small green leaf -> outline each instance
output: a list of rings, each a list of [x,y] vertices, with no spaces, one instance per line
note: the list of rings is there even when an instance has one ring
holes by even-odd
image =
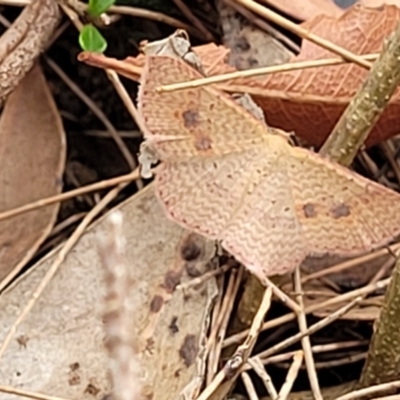
[[[97,28],[90,24],[86,24],[83,28],[79,36],[79,43],[82,49],[86,51],[101,53],[105,51],[107,47],[107,43],[105,39],[97,29]]]
[[[100,15],[106,11],[114,4],[115,0],[89,0],[89,3],[87,11],[93,17],[99,17]]]

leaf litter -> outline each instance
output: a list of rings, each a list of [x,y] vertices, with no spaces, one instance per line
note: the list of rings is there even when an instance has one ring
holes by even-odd
[[[360,295],[359,291],[358,293],[353,293],[351,294],[355,297],[351,297],[351,295],[347,298],[354,298]],[[269,323],[269,326],[274,325],[274,320],[272,318],[272,325],[270,320],[265,323],[267,324]],[[385,282],[387,281],[383,280],[381,286],[382,287],[384,287],[386,283]],[[24,340],[22,340],[26,338],[22,338],[19,342],[24,342]],[[228,301],[231,302],[233,301],[233,297]],[[92,383],[91,389],[93,385],[94,386],[97,388],[97,386],[93,384]],[[213,380],[211,377],[210,379],[211,383]],[[293,380],[293,376],[289,378]],[[280,321],[276,322],[275,323],[276,324],[280,323],[278,322]],[[29,340],[28,339],[27,344],[29,344]],[[234,288],[236,286],[232,284]],[[242,336],[244,339],[245,335],[244,337],[242,333]],[[16,285],[15,288],[19,286],[17,285]],[[212,330],[214,328],[211,328],[211,332]],[[305,307],[306,307],[307,310],[307,304]],[[294,315],[291,317],[294,318]],[[225,347],[226,345],[227,344],[223,345]],[[238,281],[234,281],[232,282],[236,282]],[[73,293],[72,289],[71,292],[72,293]],[[226,329],[226,325],[225,328],[223,329]],[[235,291],[231,292],[234,293],[234,292]],[[295,359],[298,360],[298,358]],[[222,301],[222,296],[221,299]],[[292,314],[287,314],[290,315]],[[265,324],[264,327],[265,329]],[[232,302],[231,304],[233,304]],[[287,316],[286,318],[288,318]],[[298,362],[297,360],[296,362]],[[252,365],[254,365],[253,363]],[[61,394],[63,394],[62,392]],[[57,278],[57,275],[56,276]],[[162,293],[162,290],[161,291]],[[217,319],[218,321],[218,318]]]

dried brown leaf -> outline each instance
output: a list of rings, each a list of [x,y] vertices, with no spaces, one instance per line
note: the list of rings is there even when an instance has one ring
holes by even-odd
[[[35,66],[25,77],[9,97],[0,119],[0,211],[4,211],[38,199],[60,193],[62,188],[62,172],[65,160],[65,135],[59,114],[44,77],[39,66]],[[0,222],[0,279],[4,279],[12,270],[14,276],[33,255],[51,230],[55,220],[59,205],[56,204],[17,216],[11,219]]]
[[[297,135],[306,140],[312,145],[319,146],[324,142],[347,105],[365,79],[367,70],[353,64],[342,65],[285,72],[274,74],[261,79],[248,79],[238,80],[229,85],[234,90],[245,91],[252,95],[257,104],[264,110],[268,124],[288,131],[295,131]],[[302,25],[313,33],[322,37],[357,54],[377,53],[381,50],[384,38],[394,30],[400,18],[400,9],[394,6],[384,6],[381,10],[369,9],[356,5],[348,10],[339,20],[322,15]],[[373,145],[399,133],[400,121],[400,92],[398,89],[369,136],[366,145]],[[332,53],[308,41],[304,41],[301,53],[291,61],[313,60],[333,57]]]

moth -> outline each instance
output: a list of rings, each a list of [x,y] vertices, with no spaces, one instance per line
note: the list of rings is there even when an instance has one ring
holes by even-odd
[[[343,256],[359,255],[386,244],[400,233],[400,195],[306,149],[292,146],[284,135],[274,134],[249,112],[234,101],[226,94],[211,86],[192,88],[174,92],[158,92],[158,86],[200,78],[201,74],[180,59],[162,55],[148,55],[142,75],[138,99],[139,108],[145,127],[145,144],[161,162],[156,168],[155,183],[157,195],[168,216],[178,224],[212,239],[220,241],[222,246],[259,278],[292,271],[308,255],[336,254]]]

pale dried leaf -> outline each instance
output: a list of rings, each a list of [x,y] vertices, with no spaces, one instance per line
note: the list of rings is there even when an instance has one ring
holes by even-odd
[[[127,245],[125,257],[130,268],[133,288],[127,303],[137,311],[132,322],[135,327],[132,335],[137,348],[142,351],[141,358],[142,373],[145,378],[145,392],[151,399],[176,400],[180,392],[183,399],[191,398],[201,382],[204,366],[203,354],[210,310],[216,294],[216,286],[214,278],[187,292],[174,290],[176,285],[206,271],[209,267],[209,261],[214,253],[214,244],[185,231],[166,219],[159,203],[155,198],[153,186],[149,186],[118,207],[123,214],[124,224],[124,235]],[[107,233],[109,228],[103,217],[81,239],[20,327],[0,363],[0,380],[10,385],[72,399],[87,400],[100,399],[109,392],[107,355],[103,345],[104,333],[102,320],[104,288],[102,268],[97,249],[98,237]],[[2,296],[0,305],[1,339],[5,337],[18,313],[26,303],[57,255],[57,250],[21,278]],[[17,400],[16,396],[0,393],[0,400]]]
[[[62,188],[62,172],[65,160],[65,135],[59,114],[45,79],[39,66],[35,66],[22,81],[9,97],[0,119],[0,212],[14,208],[33,201],[60,193]],[[38,209],[0,222],[0,280],[5,278],[13,269],[13,274],[17,273],[33,255],[50,231],[53,225],[59,208],[59,204],[54,204],[45,208]]]

